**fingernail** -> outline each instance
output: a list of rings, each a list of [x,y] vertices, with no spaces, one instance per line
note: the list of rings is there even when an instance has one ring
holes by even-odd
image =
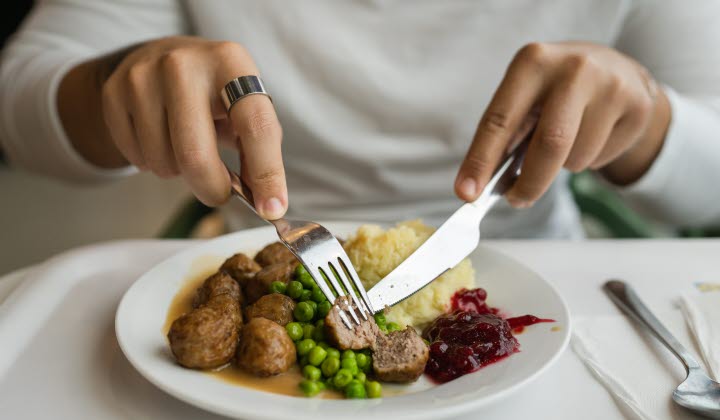
[[[263,217],[269,220],[273,220],[278,219],[282,216],[284,212],[284,208],[281,202],[278,198],[273,197],[266,201],[262,208],[263,212]]]
[[[531,207],[533,204],[533,202],[525,200],[514,198],[508,195],[507,199],[508,203],[514,208],[523,209]]]
[[[477,192],[477,182],[472,178],[467,177],[461,182],[458,187],[459,191],[467,198],[472,198],[476,196]]]

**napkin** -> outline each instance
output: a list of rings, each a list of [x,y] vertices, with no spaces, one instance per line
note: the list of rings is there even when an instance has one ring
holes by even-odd
[[[693,419],[698,417],[676,406],[671,399],[672,392],[685,377],[685,371],[680,361],[652,336],[639,328],[635,322],[621,314],[580,318],[575,320],[572,347],[576,354],[611,395],[623,413],[630,419]],[[720,374],[720,290],[704,293],[683,294],[678,300],[675,310],[655,314],[665,326],[696,358],[703,365],[710,376],[717,379]]]

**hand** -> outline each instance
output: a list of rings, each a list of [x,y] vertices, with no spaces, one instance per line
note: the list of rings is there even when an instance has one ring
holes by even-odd
[[[534,44],[524,47],[516,54],[495,94],[481,119],[476,134],[456,179],[455,190],[460,198],[471,201],[478,197],[501,159],[517,142],[530,121],[537,119],[537,125],[530,142],[521,175],[506,196],[509,203],[517,208],[529,207],[545,193],[562,167],[577,172],[587,169],[600,169],[607,178],[619,184],[627,184],[639,178],[650,166],[660,150],[670,118],[669,104],[665,95],[656,85],[646,70],[632,59],[608,47],[585,43]]]
[[[244,75],[259,75],[258,69],[247,51],[236,43],[211,41],[189,37],[172,37],[145,43],[131,50],[116,63],[107,58],[99,58],[100,67],[113,66],[109,77],[101,77],[101,112],[105,128],[117,150],[128,161],[142,170],[149,170],[163,178],[182,175],[196,196],[204,203],[212,206],[221,204],[229,198],[230,182],[228,174],[218,154],[218,142],[226,142],[240,151],[243,178],[252,191],[259,212],[264,218],[273,219],[283,216],[287,205],[287,193],[281,153],[282,130],[270,99],[261,95],[253,95],[242,99],[232,107],[229,120],[219,94],[224,85],[234,78]],[[71,102],[69,90],[61,85],[59,96],[61,116],[74,114],[63,110],[63,101]],[[70,133],[78,124],[69,116],[63,120]],[[93,153],[100,159],[107,160],[107,146],[104,153]],[[74,84],[70,75],[67,85]],[[83,138],[81,131],[74,138]],[[64,107],[72,110],[71,104]]]

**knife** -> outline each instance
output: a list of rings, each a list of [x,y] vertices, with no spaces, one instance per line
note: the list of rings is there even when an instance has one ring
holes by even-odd
[[[528,143],[526,139],[504,159],[478,198],[473,202],[464,204],[447,220],[413,253],[367,293],[373,308],[378,312],[389,306],[396,304],[411,296],[435,279],[459,263],[477,247],[480,237],[479,225],[483,218],[504,193],[508,191],[520,174]],[[531,138],[532,132],[525,138]]]

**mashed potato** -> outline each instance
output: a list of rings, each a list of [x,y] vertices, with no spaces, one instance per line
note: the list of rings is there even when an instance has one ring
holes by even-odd
[[[364,285],[368,290],[388,274],[429,238],[435,229],[417,220],[399,223],[396,227],[385,230],[376,225],[367,225],[360,227],[356,234],[345,243],[346,250]],[[404,327],[408,325],[418,328],[422,328],[435,318],[449,309],[451,296],[460,288],[474,288],[474,270],[469,260],[465,259],[457,265],[411,297],[392,307],[386,314],[388,321],[393,321]]]

